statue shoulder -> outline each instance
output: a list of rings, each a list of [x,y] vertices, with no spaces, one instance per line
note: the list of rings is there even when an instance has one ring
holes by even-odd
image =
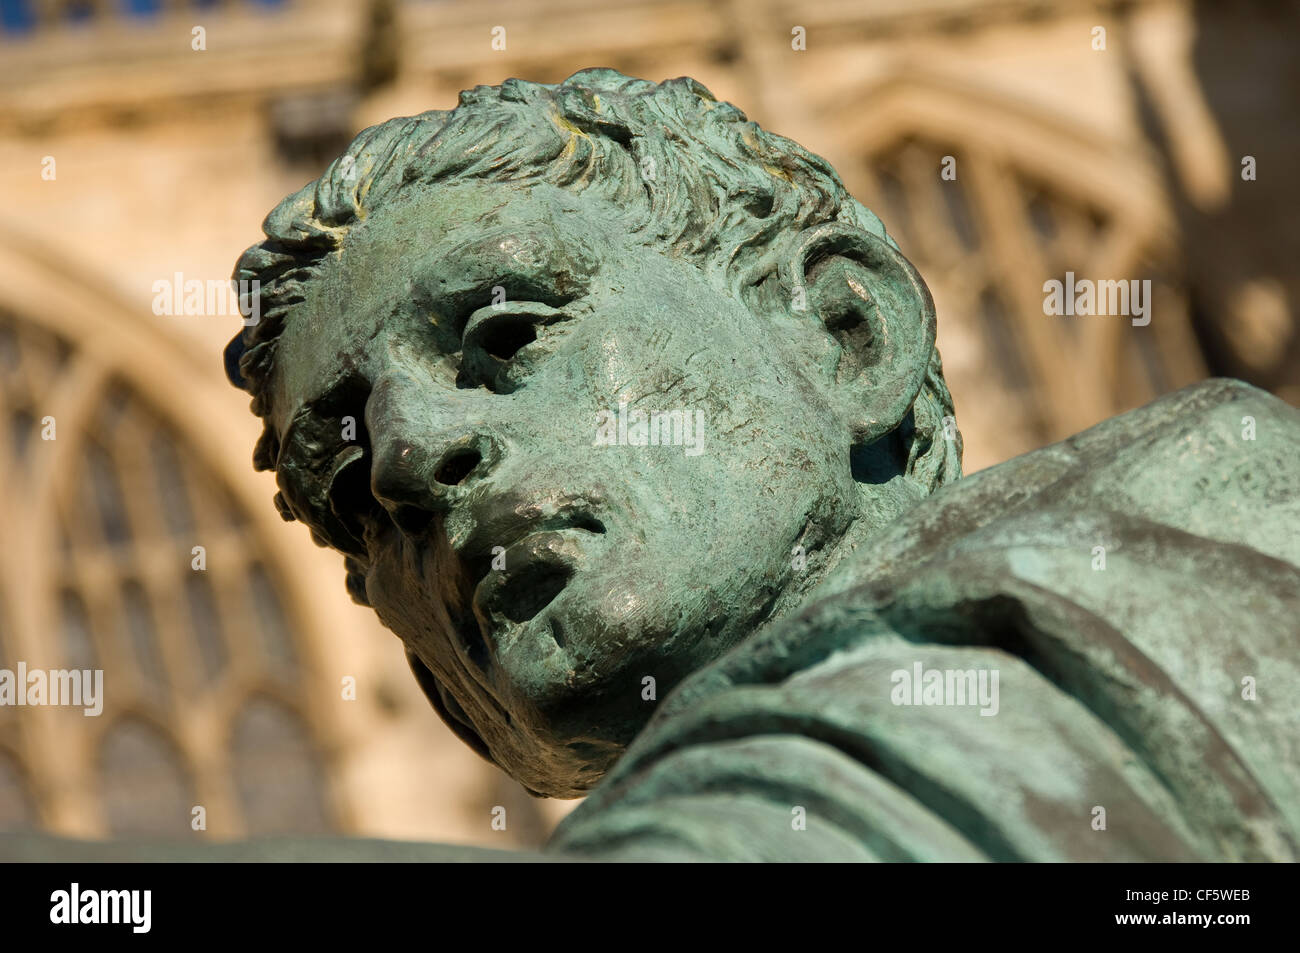
[[[1114,509],[1209,538],[1250,547],[1300,565],[1300,452],[1300,411],[1271,395],[1238,380],[1212,379],[1182,390],[1065,440],[1064,447],[1073,457],[1081,492],[1073,494],[1061,487],[1070,502],[1082,502],[1084,493]]]
[[[1007,526],[1047,512],[1106,513],[1115,519],[1146,522],[1214,541],[1248,547],[1296,566],[1300,561],[1300,412],[1276,397],[1240,381],[1213,378],[1165,396],[1145,406],[1107,420],[1070,438],[964,478],[922,501],[840,565],[820,593],[844,592],[863,581],[928,559],[992,524]]]

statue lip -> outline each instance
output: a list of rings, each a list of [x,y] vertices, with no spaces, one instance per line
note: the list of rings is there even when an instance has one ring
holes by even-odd
[[[520,629],[560,595],[576,571],[591,540],[606,535],[606,524],[594,514],[590,497],[568,496],[539,503],[486,506],[473,513],[475,527],[460,546],[452,545],[464,565],[468,608],[458,625],[470,659],[485,675],[491,667],[501,633]]]
[[[531,620],[552,602],[568,584],[584,555],[580,539],[598,534],[582,524],[555,527],[537,526],[499,553],[504,563],[503,568],[488,570],[474,585],[473,605],[485,632],[498,631],[507,626],[520,626]]]
[[[493,570],[493,562],[499,555],[498,548],[507,552],[506,564],[509,568],[508,551],[518,543],[535,534],[573,529],[585,531],[592,535],[604,535],[607,527],[594,513],[588,499],[583,497],[566,497],[557,501],[506,506],[473,508],[474,528],[461,545],[452,547],[462,559],[473,591]]]
[[[493,570],[490,556],[483,562],[484,570],[467,580],[469,599],[458,612],[449,610],[454,634],[459,640],[466,674],[483,694],[484,703],[494,708],[508,727],[512,717],[502,693],[509,694],[511,688],[503,682],[497,656],[502,647],[525,630],[528,623],[554,601],[569,582],[584,554],[576,538],[600,535],[585,525],[552,528],[536,525],[504,549],[505,568]],[[563,648],[563,627],[553,617],[542,629],[558,648]]]

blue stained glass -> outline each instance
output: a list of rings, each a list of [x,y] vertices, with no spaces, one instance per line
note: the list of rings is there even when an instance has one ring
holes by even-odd
[[[155,16],[161,12],[162,4],[161,0],[122,0],[122,5],[126,13],[133,16],[144,17],[150,17]]]
[[[0,31],[17,33],[31,31],[35,25],[35,16],[32,5],[31,0],[0,0]]]

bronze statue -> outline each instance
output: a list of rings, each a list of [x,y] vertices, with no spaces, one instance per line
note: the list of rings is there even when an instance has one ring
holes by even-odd
[[[279,511],[346,556],[348,589],[398,635],[429,701],[456,734],[538,796],[591,796],[557,831],[552,851],[598,858],[902,860],[1297,860],[1300,831],[1300,540],[1300,414],[1241,382],[1210,380],[968,479],[960,479],[961,442],[935,344],[935,313],[927,288],[873,214],[851,197],[827,162],[753,123],[689,78],[654,84],[597,68],[552,86],[513,80],[464,92],[457,109],[392,120],[363,132],[325,174],[274,209],[234,277],[261,282],[260,318],[230,344],[226,366],[266,424],[254,464],[277,472]]]

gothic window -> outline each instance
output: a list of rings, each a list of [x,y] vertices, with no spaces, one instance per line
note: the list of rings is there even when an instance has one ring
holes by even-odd
[[[103,670],[103,714],[88,718],[79,708],[0,708],[0,828],[34,826],[85,836],[191,837],[326,831],[339,827],[322,740],[310,717],[312,686],[319,684],[300,628],[277,586],[282,570],[260,543],[248,514],[187,440],[185,411],[165,413],[133,386],[130,377],[40,326],[0,311],[0,445],[15,450],[0,457],[0,515],[25,541],[0,562],[0,591],[24,610],[0,617],[0,666]],[[205,808],[206,834],[191,829],[195,806]],[[36,802],[49,814],[38,822]]]
[[[190,831],[190,809],[195,802],[189,778],[174,747],[163,732],[138,719],[127,718],[112,726],[100,743],[103,800],[109,831],[119,837],[149,835],[174,836]]]
[[[1120,198],[1107,200],[1104,189],[1078,187],[1067,179],[1020,168],[1016,156],[958,136],[949,141],[902,132],[871,147],[859,169],[860,198],[878,213],[906,255],[928,279],[940,313],[940,345],[950,386],[959,399],[958,418],[985,437],[971,470],[1068,435],[1196,377],[1197,365],[1184,342],[1189,330],[1186,311],[1160,271],[1167,252],[1153,238],[1153,221],[1126,207]],[[1068,273],[1091,280],[1151,281],[1147,307],[1156,298],[1162,315],[1159,326],[1132,328],[1129,317],[1080,317],[1045,313],[1044,282],[1064,279]]]
[[[256,697],[247,701],[236,720],[232,743],[232,756],[239,797],[250,835],[276,832],[317,833],[328,829],[327,811],[319,796],[324,787],[318,762],[312,755],[308,734],[299,717],[285,706],[270,698]]]

